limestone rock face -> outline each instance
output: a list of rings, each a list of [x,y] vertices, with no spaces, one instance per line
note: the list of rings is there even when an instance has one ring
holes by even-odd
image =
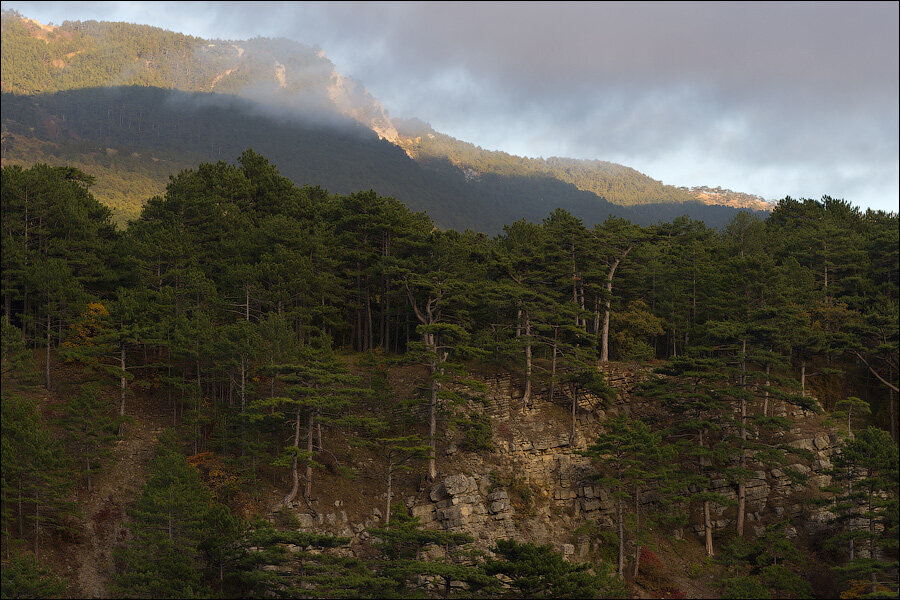
[[[604,407],[598,399],[582,398],[576,408],[576,436],[571,440],[571,401],[560,395],[550,403],[548,389],[535,386],[531,408],[522,408],[520,386],[509,373],[485,377],[484,404],[473,404],[465,409],[485,413],[491,418],[494,451],[475,453],[459,448],[454,452],[438,454],[439,478],[429,485],[420,483],[417,491],[396,489],[411,512],[427,528],[469,533],[480,549],[488,551],[497,539],[508,538],[541,544],[552,544],[573,560],[589,560],[596,552],[594,537],[575,534],[578,528],[593,522],[592,527],[614,527],[616,503],[609,490],[595,480],[591,459],[580,454],[602,431],[606,417],[618,414],[640,414],[640,400],[633,396],[646,372],[635,366],[610,364],[606,379],[619,390],[616,401]],[[783,433],[783,443],[801,450],[788,466],[773,467],[751,462],[755,474],[745,482],[747,533],[753,535],[778,518],[790,518],[794,527],[809,534],[828,528],[832,515],[824,508],[812,508],[804,501],[827,481],[832,455],[840,451],[841,439],[820,427],[801,412],[797,417],[798,429]],[[368,538],[367,527],[382,525],[381,513],[369,505],[363,515],[354,514],[348,506],[349,498],[330,498],[326,514],[299,515],[301,527],[325,533],[347,532],[356,541]],[[714,528],[726,529],[736,527],[735,505],[713,506]],[[737,486],[719,476],[712,483],[712,491],[737,501]],[[675,533],[680,536],[703,535],[702,524],[697,520]],[[643,491],[641,499],[648,509],[658,498],[652,488]],[[441,439],[441,451],[459,442],[449,433]],[[797,483],[797,477],[806,477],[807,484]]]

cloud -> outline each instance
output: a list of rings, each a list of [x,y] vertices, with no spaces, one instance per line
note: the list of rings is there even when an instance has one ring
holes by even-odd
[[[325,49],[338,71],[362,81],[394,116],[423,118],[439,130],[488,148],[534,156],[563,155],[619,161],[672,184],[719,185],[772,197],[826,193],[893,210],[898,209],[898,45],[898,3],[893,3],[309,3],[10,3],[3,3],[33,18],[54,14],[143,22],[211,38],[239,39],[257,36],[282,36]]]

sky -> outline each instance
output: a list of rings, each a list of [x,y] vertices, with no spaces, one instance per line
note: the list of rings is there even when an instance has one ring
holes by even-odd
[[[722,187],[772,199],[829,195],[862,207],[898,212],[900,201],[900,59],[900,2],[555,3],[195,2],[2,2],[2,6],[44,23],[91,19],[148,24],[205,38],[239,40],[258,36],[283,37],[323,49],[340,73],[361,81],[393,117],[420,118],[436,130],[489,149],[530,157],[560,156],[618,162],[672,185]]]

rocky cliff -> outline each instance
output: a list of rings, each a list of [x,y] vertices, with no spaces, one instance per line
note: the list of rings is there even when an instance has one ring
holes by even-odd
[[[468,414],[482,410],[492,419],[493,452],[469,452],[459,448],[459,433],[448,432],[438,445],[438,480],[429,483],[417,475],[409,477],[396,495],[426,527],[471,534],[480,548],[487,550],[498,537],[552,545],[575,561],[596,561],[603,554],[598,530],[613,529],[616,508],[608,490],[592,481],[592,461],[581,454],[602,430],[605,418],[620,413],[640,415],[653,408],[635,393],[637,384],[649,374],[647,367],[619,364],[607,367],[607,378],[618,390],[617,399],[604,409],[598,399],[587,398],[577,406],[575,438],[570,440],[571,414],[569,401],[559,396],[556,403],[538,399],[530,410],[521,408],[521,386],[508,374],[483,377],[488,392],[465,408]],[[794,428],[781,434],[784,443],[799,450],[792,464],[783,468],[759,468],[747,485],[747,535],[760,535],[766,524],[790,517],[789,536],[816,537],[822,533],[830,514],[805,502],[829,482],[830,456],[840,448],[840,436],[822,427],[820,417],[794,407],[776,406],[776,414],[793,417]],[[384,488],[378,478],[362,479],[333,496],[327,493],[308,506],[297,502],[294,509],[304,530],[351,536],[350,551],[369,535],[365,528],[383,524]],[[732,533],[736,510],[732,505],[715,508],[714,525],[717,533]],[[657,533],[702,544],[701,515],[692,515],[691,529]],[[715,492],[736,499],[735,489],[722,478],[713,482]],[[806,483],[795,483],[795,473],[808,476]],[[538,390],[537,398],[547,398],[547,389]],[[647,493],[643,501],[653,503],[655,495]]]

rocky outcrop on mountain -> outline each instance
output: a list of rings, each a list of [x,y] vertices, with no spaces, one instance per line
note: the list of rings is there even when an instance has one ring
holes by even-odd
[[[452,435],[444,438],[438,467],[443,473],[436,481],[405,493],[405,504],[425,527],[471,534],[481,548],[489,548],[496,539],[506,538],[552,545],[572,560],[587,561],[597,554],[598,536],[576,533],[586,525],[613,528],[616,506],[609,490],[591,478],[593,467],[590,459],[580,454],[601,431],[608,415],[640,413],[643,400],[635,394],[640,381],[649,376],[646,369],[635,365],[617,364],[607,366],[607,378],[618,390],[617,400],[604,410],[588,398],[578,404],[576,439],[570,440],[570,411],[561,404],[539,401],[525,411],[521,404],[521,390],[514,377],[505,373],[486,378],[486,405],[480,407],[492,418],[494,451],[476,453],[459,450]],[[784,518],[792,519],[787,535],[796,535],[798,527],[815,536],[830,526],[828,509],[811,507],[807,500],[829,481],[830,457],[840,449],[841,438],[819,426],[814,415],[794,407],[779,407],[780,414],[794,417],[798,427],[783,433],[784,444],[801,450],[793,464],[780,468],[757,468],[755,476],[747,482],[747,530],[750,535],[762,535],[765,525]],[[365,516],[330,510],[321,515],[300,514],[302,525],[310,530],[352,536],[356,541],[368,538],[366,527],[379,524],[382,514],[378,508]],[[735,527],[735,507],[722,505],[714,509],[713,522],[716,531]],[[678,538],[694,536],[701,541],[703,530],[699,515],[694,515],[688,529],[665,532]],[[713,480],[713,491],[735,500],[737,491],[723,479]],[[652,490],[642,500],[647,504],[654,502]],[[548,389],[538,389],[537,397],[546,397]],[[797,474],[806,478],[806,483],[797,483]]]
[[[756,195],[732,191],[728,189],[724,189],[720,187],[712,188],[704,186],[685,188],[690,192],[699,200],[710,205],[722,205],[761,211],[765,211],[769,212],[774,209],[775,203]]]

